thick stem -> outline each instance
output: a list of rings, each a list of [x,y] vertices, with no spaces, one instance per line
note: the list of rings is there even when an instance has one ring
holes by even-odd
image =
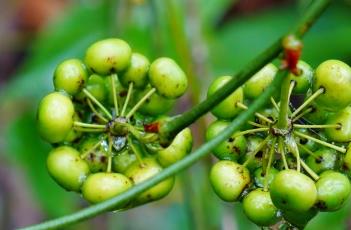
[[[160,129],[161,135],[166,139],[171,139],[179,132],[191,124],[200,117],[212,109],[217,104],[228,96],[247,81],[253,75],[276,57],[277,57],[282,50],[282,46],[281,42],[283,37],[279,39],[263,52],[255,59],[243,67],[243,69],[236,74],[229,82],[213,95],[183,114],[174,118],[162,125]],[[312,3],[305,15],[303,15],[299,23],[287,34],[294,34],[298,37],[302,37],[314,23],[316,20],[327,7],[331,0],[319,0]]]
[[[286,79],[284,79],[281,89],[281,97],[279,115],[277,125],[278,128],[283,129],[287,129],[288,127],[288,115],[290,98],[295,82],[290,80],[290,79],[289,75]]]
[[[108,110],[93,96],[87,89],[84,89],[82,90],[85,95],[93,102],[106,114],[109,119],[112,119],[112,116]]]

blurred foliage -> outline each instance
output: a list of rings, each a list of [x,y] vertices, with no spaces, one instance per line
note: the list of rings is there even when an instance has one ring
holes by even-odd
[[[77,197],[60,189],[49,177],[45,168],[45,159],[50,147],[40,140],[35,128],[35,109],[41,97],[52,90],[52,73],[56,65],[64,59],[74,57],[82,58],[86,47],[95,40],[110,36],[118,36],[128,41],[135,51],[144,53],[151,59],[163,55],[173,57],[182,65],[194,65],[194,60],[184,60],[183,51],[177,46],[181,42],[188,42],[191,32],[188,27],[189,15],[199,16],[200,26],[199,32],[206,44],[208,58],[207,63],[211,68],[210,76],[198,76],[198,81],[208,81],[216,75],[233,73],[288,30],[305,8],[305,4],[298,3],[237,16],[218,27],[217,23],[229,8],[237,1],[225,0],[197,0],[192,2],[194,7],[188,7],[187,0],[173,2],[174,10],[166,7],[167,1],[158,0],[148,1],[139,5],[133,5],[131,1],[119,0],[117,1],[81,1],[70,6],[60,18],[45,27],[32,44],[28,52],[28,57],[9,83],[0,90],[1,111],[6,128],[2,134],[6,144],[6,152],[13,165],[23,170],[30,188],[43,211],[50,217],[58,216],[78,208]],[[191,177],[187,182],[192,199],[189,208],[174,202],[161,211],[156,212],[157,219],[149,219],[148,215],[139,218],[150,227],[162,228],[156,222],[167,224],[167,229],[185,229],[190,226],[195,226],[189,222],[203,222],[206,229],[217,229],[223,225],[222,213],[227,210],[219,200],[215,198],[207,180],[207,170],[200,166],[191,168]],[[331,6],[305,38],[303,59],[315,66],[323,60],[333,58],[351,61],[351,47],[350,43],[351,31],[350,23],[351,19],[350,5],[339,1]],[[349,206],[335,213],[321,214],[311,222],[307,229],[345,229],[350,210]],[[256,229],[243,214],[235,203],[235,222],[239,229]],[[122,230],[124,218],[129,212],[115,216],[110,220],[111,230],[118,223]],[[181,38],[174,35],[172,23],[179,23],[185,37]],[[203,214],[193,214],[194,220],[180,210],[197,211]],[[134,212],[145,215],[144,207]],[[132,221],[134,228],[140,227],[137,221]],[[173,13],[174,18],[169,18],[171,9]],[[185,44],[189,49],[193,44]]]

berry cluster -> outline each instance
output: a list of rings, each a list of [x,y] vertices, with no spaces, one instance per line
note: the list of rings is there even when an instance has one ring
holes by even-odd
[[[66,190],[81,193],[86,200],[92,203],[102,202],[127,190],[133,186],[146,180],[182,158],[192,150],[192,134],[188,128],[181,131],[168,146],[164,146],[161,141],[157,132],[159,122],[169,119],[164,115],[173,107],[176,99],[183,95],[187,88],[187,77],[180,67],[172,59],[163,57],[155,60],[150,64],[146,57],[138,53],[133,53],[129,45],[123,40],[112,38],[99,41],[91,45],[86,51],[84,62],[78,59],[72,59],[66,60],[59,64],[55,70],[53,80],[55,91],[47,95],[41,100],[37,114],[39,132],[44,139],[53,145],[54,149],[49,154],[47,160],[47,168],[53,179]],[[127,204],[116,208],[128,208],[162,198],[170,192],[174,184],[174,177],[170,177],[146,191]]]
[[[326,212],[335,211],[341,208],[350,195],[351,188],[348,176],[351,176],[351,149],[348,145],[351,140],[351,68],[346,64],[337,60],[328,60],[320,64],[314,71],[306,62],[299,61],[296,68],[287,76],[282,85],[281,92],[271,97],[271,102],[262,111],[258,111],[252,119],[238,132],[233,134],[229,139],[222,143],[213,150],[214,155],[220,160],[212,167],[210,174],[210,181],[215,192],[222,199],[229,202],[238,201],[242,202],[243,211],[250,220],[260,226],[270,226],[278,223],[299,228],[303,228],[319,212]],[[247,109],[252,100],[256,99],[272,81],[278,70],[273,64],[268,64],[243,85],[214,108],[212,112],[218,119],[209,125],[206,134],[206,139],[210,140],[219,134],[240,111]],[[222,87],[232,77],[224,76],[216,79],[211,85],[208,91],[208,97]],[[292,97],[304,101],[295,109],[291,101]]]

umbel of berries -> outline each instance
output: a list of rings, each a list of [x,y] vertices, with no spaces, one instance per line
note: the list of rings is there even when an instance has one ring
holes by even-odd
[[[341,209],[349,197],[351,190],[349,178],[351,174],[351,149],[349,144],[351,140],[351,68],[344,62],[337,60],[327,60],[314,69],[305,62],[285,63],[290,72],[282,82],[280,95],[274,95],[264,109],[256,112],[254,117],[243,126],[241,130],[234,133],[230,138],[213,149],[213,154],[220,160],[212,166],[209,178],[215,193],[223,200],[229,202],[242,202],[243,211],[249,220],[261,227],[276,225],[283,229],[303,229],[318,212],[331,212]],[[278,68],[272,64],[268,64],[212,110],[213,115],[217,118],[208,127],[205,139],[210,140],[215,137],[230,124],[230,120],[236,117],[242,110],[246,110],[254,99],[258,98],[277,74]],[[236,80],[229,76],[216,78],[209,87],[208,96],[221,88],[226,82]],[[291,102],[295,96],[305,99],[300,105],[293,107]],[[289,40],[288,38],[287,43],[293,49],[300,47]],[[286,53],[291,59],[290,51],[286,49]]]
[[[161,145],[157,128],[159,123],[167,119],[166,113],[173,107],[177,98],[181,97],[186,91],[188,84],[186,75],[174,60],[164,57],[159,58],[151,62],[144,55],[134,52],[127,42],[116,38],[111,38],[96,42],[87,48],[84,59],[68,59],[59,64],[54,72],[53,81],[54,91],[45,96],[40,102],[37,113],[38,128],[42,137],[54,147],[47,157],[47,168],[49,173],[56,182],[66,190],[81,193],[86,200],[92,203],[97,203],[111,198],[123,192],[157,174],[165,168],[183,158],[192,150],[192,135],[189,128],[182,130],[168,146]],[[133,200],[116,208],[128,208],[163,198],[170,192],[174,184],[174,177],[170,177],[141,194]]]

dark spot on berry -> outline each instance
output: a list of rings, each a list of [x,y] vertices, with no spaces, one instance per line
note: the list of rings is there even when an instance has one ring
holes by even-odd
[[[120,97],[125,97],[127,95],[127,91],[123,90],[125,91],[121,91],[119,94]]]
[[[236,146],[232,146],[234,147],[232,148],[235,154],[236,153],[240,153],[240,148]]]
[[[309,140],[302,138],[304,139],[300,139],[299,142],[299,143],[303,145],[307,143],[308,141]]]
[[[338,123],[336,124],[340,126],[335,129],[337,130],[341,130],[342,128],[342,124],[340,123]]]
[[[257,154],[255,156],[255,158],[262,158],[263,154],[263,151],[261,151],[257,152]]]
[[[349,168],[345,163],[342,165],[342,169],[346,171],[350,169]]]
[[[322,157],[317,157],[315,160],[315,162],[319,164],[320,163],[324,160],[323,159]]]
[[[265,172],[263,170],[261,173],[261,177],[264,177],[265,176]]]
[[[100,160],[102,163],[106,163],[107,157],[106,156],[102,156],[101,155]]]
[[[234,137],[233,139],[232,137],[228,139],[228,142],[233,142],[234,141]]]

